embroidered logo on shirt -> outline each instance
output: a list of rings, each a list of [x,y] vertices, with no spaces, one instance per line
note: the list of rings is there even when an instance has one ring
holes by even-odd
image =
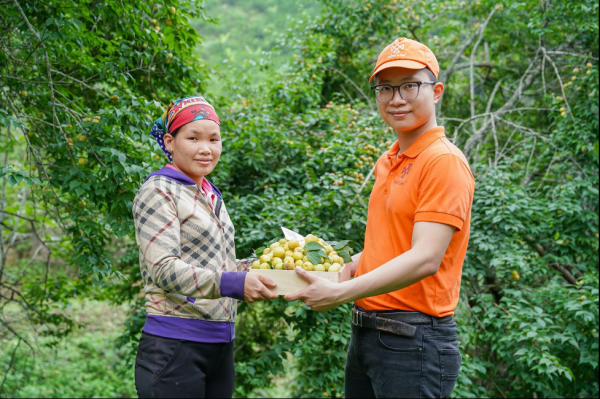
[[[412,163],[402,169],[401,176],[401,178],[405,178],[410,172],[412,169]]]

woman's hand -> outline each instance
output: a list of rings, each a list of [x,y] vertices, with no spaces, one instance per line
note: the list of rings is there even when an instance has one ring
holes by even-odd
[[[264,301],[277,298],[278,296],[270,291],[268,287],[274,288],[277,284],[268,277],[251,273],[247,273],[246,275],[244,287],[244,301],[250,303],[257,301]]]

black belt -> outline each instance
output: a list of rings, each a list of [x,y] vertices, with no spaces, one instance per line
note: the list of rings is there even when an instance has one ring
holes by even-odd
[[[419,312],[387,312],[383,313],[373,312],[368,312],[352,307],[352,324],[361,327],[384,331],[403,336],[414,337],[417,328],[413,325],[428,324],[433,324],[434,320],[439,324],[450,322],[454,319],[451,315],[439,318],[435,317]]]

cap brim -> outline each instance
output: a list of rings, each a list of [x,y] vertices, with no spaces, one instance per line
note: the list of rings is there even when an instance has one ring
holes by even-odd
[[[424,64],[416,61],[408,60],[396,60],[394,61],[390,61],[383,64],[378,67],[374,72],[369,80],[370,83],[376,75],[383,70],[395,67],[399,68],[414,69],[422,69],[428,67]]]

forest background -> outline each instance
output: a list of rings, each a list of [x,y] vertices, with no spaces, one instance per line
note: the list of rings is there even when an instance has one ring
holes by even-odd
[[[174,98],[203,92],[216,106],[223,122],[224,153],[211,179],[222,189],[235,224],[238,257],[247,257],[264,242],[281,236],[280,225],[328,239],[349,239],[356,252],[362,249],[373,162],[392,144],[395,134],[380,121],[367,81],[379,51],[398,36],[424,41],[437,54],[447,91],[437,110],[439,123],[469,159],[477,184],[473,207],[471,243],[464,266],[461,297],[456,313],[463,363],[454,397],[598,397],[598,211],[599,195],[598,52],[598,2],[549,0],[491,1],[332,0],[291,2],[270,0],[181,1],[4,0],[0,2],[0,239],[0,395],[4,397],[134,397],[133,362],[144,314],[131,213],[131,199],[147,174],[165,164],[165,158],[147,131],[164,106]],[[282,300],[240,307],[236,342],[237,397],[343,397],[343,368],[349,335],[349,304],[323,314]]]

